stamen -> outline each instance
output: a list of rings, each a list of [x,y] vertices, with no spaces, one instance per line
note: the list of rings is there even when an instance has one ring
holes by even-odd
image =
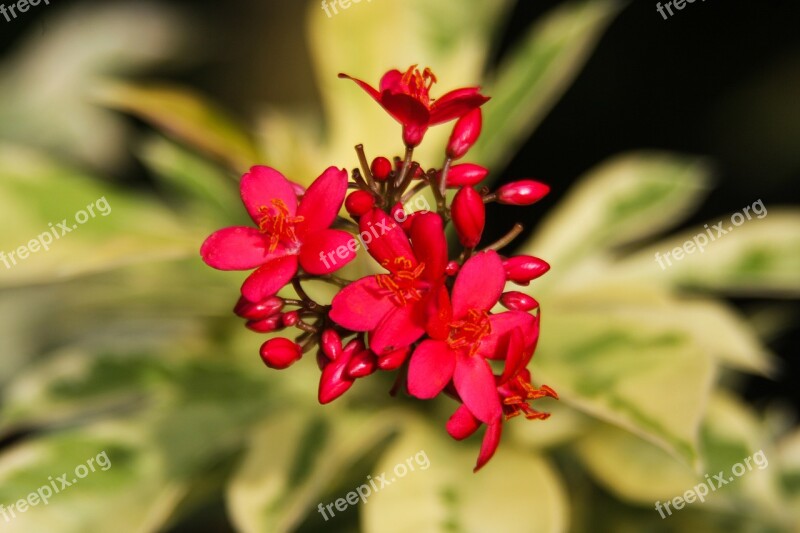
[[[259,209],[261,216],[258,223],[259,230],[270,237],[269,252],[274,252],[281,241],[292,243],[297,241],[294,225],[304,220],[304,217],[300,216],[290,217],[287,205],[280,199],[271,199],[272,207],[262,206]]]

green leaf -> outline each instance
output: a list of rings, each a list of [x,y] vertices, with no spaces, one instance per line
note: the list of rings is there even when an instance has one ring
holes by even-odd
[[[490,167],[506,164],[542,120],[579,73],[601,36],[621,7],[620,2],[604,0],[568,2],[554,9],[529,29],[527,34],[512,52],[503,59],[494,77],[487,83],[485,92],[493,98],[484,107],[484,120],[482,137],[469,156]]]
[[[442,428],[436,428],[423,424],[415,424],[386,450],[372,475],[375,480],[384,472],[389,485],[374,492],[361,508],[363,530],[367,533],[406,533],[410,531],[441,532],[471,532],[480,533],[492,531],[560,532],[567,530],[568,512],[566,494],[558,475],[547,461],[537,454],[521,452],[504,441],[491,461],[477,473],[472,473],[478,449],[449,439]],[[402,466],[414,465],[415,469],[406,468],[404,476]]]
[[[185,89],[163,85],[142,86],[120,83],[108,83],[98,88],[96,96],[99,102],[109,107],[132,114],[152,124],[164,132],[228,165],[233,171],[242,172],[259,161],[258,154],[251,138],[231,119],[201,96]]]
[[[771,208],[761,219],[753,215],[739,227],[732,227],[729,217],[723,217],[653,245],[620,263],[615,276],[670,287],[684,287],[710,289],[743,296],[768,295],[781,298],[796,297],[800,294],[800,226],[800,210],[788,208]],[[707,244],[701,253],[695,247],[692,254],[684,254],[680,260],[673,258],[668,261],[663,256],[688,242],[693,246],[708,235],[709,230],[715,239]],[[713,226],[721,223],[727,234],[719,235]],[[656,252],[662,256],[661,264],[656,257]]]
[[[148,439],[139,422],[130,421],[125,423],[106,423],[74,431],[51,434],[18,445],[0,456],[0,500],[7,508],[13,503],[17,512],[9,521],[3,520],[4,530],[26,532],[57,531],[61,533],[82,533],[88,531],[114,531],[123,533],[161,530],[189,487],[165,476],[166,465],[164,458]],[[46,498],[47,492],[43,487],[51,487],[46,506],[40,498],[36,506],[28,507],[25,512],[18,512],[19,501],[40,490]],[[64,476],[71,485],[65,488],[57,478]],[[51,479],[58,490],[52,489]]]
[[[619,156],[595,168],[575,186],[564,201],[545,219],[533,239],[522,246],[521,251],[545,258],[554,267],[544,281],[548,283],[575,268],[582,259],[593,254],[648,237],[676,224],[696,207],[709,185],[707,165],[696,159],[663,153],[642,152]]]
[[[689,335],[661,329],[633,319],[613,318],[594,312],[569,312],[553,310],[544,317],[548,334],[542,336],[533,371],[537,380],[546,383],[557,390],[562,401],[596,417],[631,431],[652,442],[695,468],[698,464],[698,432],[715,374],[715,366],[711,359],[697,348]]]
[[[116,269],[134,263],[177,258],[196,254],[202,236],[183,228],[176,216],[153,198],[133,193],[88,177],[84,173],[52,161],[41,155],[18,147],[0,146],[0,218],[0,224],[5,228],[0,237],[0,250],[6,255],[0,258],[0,287],[60,281],[84,274]]]
[[[255,432],[243,461],[233,476],[227,490],[227,502],[231,517],[239,532],[250,533],[293,531],[305,516],[316,509],[316,504],[322,500],[322,491],[347,473],[349,469],[375,446],[402,426],[391,414],[360,415],[352,412],[331,413],[328,407],[324,414],[310,411],[288,414],[270,419]]]

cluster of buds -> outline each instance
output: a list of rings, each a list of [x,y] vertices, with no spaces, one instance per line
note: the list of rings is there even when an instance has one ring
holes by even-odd
[[[411,67],[404,73],[393,69],[383,76],[377,89],[348,75],[403,126],[404,157],[368,159],[362,145],[355,146],[359,164],[352,172],[334,167],[328,168],[305,190],[271,167],[255,166],[240,179],[241,198],[255,225],[224,228],[209,236],[200,250],[205,263],[220,270],[253,270],[242,285],[241,296],[233,311],[255,332],[272,334],[288,328],[300,330],[293,338],[273,337],[262,344],[260,354],[266,366],[285,370],[314,348],[321,373],[317,397],[322,405],[341,397],[357,380],[379,372],[396,372],[392,395],[402,391],[423,400],[446,394],[459,404],[446,427],[452,438],[465,439],[485,424],[486,429],[475,470],[481,468],[496,452],[504,420],[523,413],[529,419],[546,419],[549,415],[534,409],[529,402],[557,394],[545,385],[534,387],[527,367],[538,343],[541,310],[537,301],[525,293],[505,289],[508,283],[525,286],[548,271],[549,265],[541,259],[528,255],[504,256],[497,253],[523,231],[518,223],[501,239],[480,248],[486,220],[485,204],[492,202],[523,207],[538,202],[550,191],[548,185],[530,179],[507,184],[493,192],[480,185],[490,171],[479,165],[462,161],[479,138],[482,127],[482,106],[488,99],[476,88],[460,88],[432,101],[429,91],[436,79],[432,72]],[[455,120],[442,167],[425,171],[413,156],[429,127]],[[362,246],[383,271],[353,281],[333,274],[354,259]],[[309,296],[302,285],[310,279],[330,283],[339,290],[330,303],[319,303]],[[462,248],[455,258],[449,258],[445,227],[452,222]],[[437,207],[416,201],[424,190],[430,189]],[[295,298],[278,297],[278,292],[290,286]],[[343,205],[350,218],[338,215]]]

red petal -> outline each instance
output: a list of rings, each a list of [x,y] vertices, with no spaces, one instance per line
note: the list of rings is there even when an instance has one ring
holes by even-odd
[[[376,328],[381,321],[387,314],[395,309],[394,305],[386,295],[386,291],[379,287],[374,276],[369,276],[353,282],[345,287],[333,298],[332,307],[329,315],[332,320],[344,327],[354,331],[370,331]]]
[[[427,129],[429,125],[430,114],[427,107],[417,99],[409,95],[400,93],[393,93],[389,91],[383,91],[381,95],[381,104],[384,108],[393,118],[405,126],[409,126],[421,129]]]
[[[344,266],[356,257],[356,251],[359,244],[358,240],[345,231],[338,230],[322,229],[305,236],[303,244],[300,250],[299,260],[303,269],[310,274],[318,275],[330,273]]]
[[[490,424],[499,418],[503,414],[494,377],[486,360],[482,357],[468,355],[461,350],[458,354],[453,379],[455,387],[464,404],[468,407],[475,417],[485,423]]]
[[[504,347],[500,341],[503,337],[511,331],[517,329],[522,333],[526,349],[530,349],[530,345],[535,336],[538,337],[536,322],[536,318],[526,312],[516,311],[509,311],[489,316],[492,332],[482,339],[480,344],[479,353],[485,357],[491,359],[502,359],[505,355]]]
[[[411,395],[421,399],[430,399],[439,394],[452,378],[456,360],[456,355],[445,342],[432,340],[425,340],[416,348],[411,357],[408,370],[408,390]]]
[[[379,356],[387,352],[410,345],[421,337],[424,333],[424,301],[397,308],[386,315],[370,336],[370,347]]]
[[[365,244],[369,253],[380,265],[385,261],[393,262],[395,258],[404,257],[412,262],[412,266],[416,266],[417,262],[407,236],[400,226],[383,211],[377,208],[361,217],[359,223],[361,239]]]
[[[479,94],[479,88],[462,88],[447,93],[439,98],[431,105],[430,112],[430,125],[437,125],[461,117],[471,110],[479,107],[491,98]]]
[[[471,309],[486,311],[490,310],[498,301],[505,284],[505,272],[501,260],[496,252],[490,250],[475,255],[466,262],[461,269],[456,279],[452,294],[453,316],[457,319],[461,318]]]
[[[329,167],[317,178],[307,190],[301,201],[297,212],[297,216],[301,216],[305,219],[297,224],[298,235],[302,236],[309,232],[326,229],[333,223],[342,205],[347,189],[347,183],[348,175],[346,170],[333,167]]]
[[[274,295],[290,281],[297,271],[297,257],[293,255],[287,256],[275,259],[265,264],[250,275],[245,281],[241,290],[244,297],[249,300],[254,302],[263,300]]]
[[[341,73],[337,76],[342,79],[348,79],[354,81],[358,85],[372,97],[380,103],[380,92],[365,82],[356,78],[355,78],[343,73]]]
[[[271,259],[285,255],[285,249],[279,246],[274,253],[268,253],[269,244],[262,233],[252,227],[230,227],[219,230],[208,237],[201,247],[200,253],[205,263],[214,268],[221,270],[247,270],[259,267]]]
[[[262,215],[260,211],[260,207],[272,207],[272,199],[281,200],[286,206],[291,217],[295,214],[297,206],[296,192],[290,182],[279,172],[271,167],[261,166],[254,166],[242,178],[240,182],[240,193],[244,204],[253,221],[258,224]]]
[[[449,296],[447,289],[444,285],[438,285],[438,288],[432,289],[427,300],[427,306],[426,315],[428,319],[426,326],[426,331],[431,338],[438,340],[446,340],[450,332],[450,327],[449,325],[452,320],[452,311]]]
[[[403,73],[395,69],[387,72],[381,78],[379,85],[379,91],[382,92],[386,91],[397,92],[403,92],[402,83]]]
[[[425,269],[422,274],[422,278],[428,281],[435,282],[444,276],[444,271],[448,260],[447,253],[447,245],[441,217],[435,213],[430,212],[417,215],[414,220],[411,231],[411,237],[414,254],[419,261],[425,263]]]
[[[457,440],[462,440],[472,435],[481,425],[480,421],[476,419],[465,405],[461,405],[452,415],[446,424],[446,428],[451,437]]]
[[[527,362],[524,357],[525,351],[525,344],[524,337],[521,331],[517,329],[512,329],[507,339],[507,348],[505,358],[505,364],[503,373],[499,381],[500,386],[505,383],[522,369]]]
[[[473,472],[477,472],[481,468],[492,458],[499,444],[502,432],[502,421],[499,420],[488,426],[484,436],[476,465]]]

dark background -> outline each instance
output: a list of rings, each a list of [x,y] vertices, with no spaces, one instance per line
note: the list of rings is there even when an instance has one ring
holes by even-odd
[[[537,177],[553,185],[553,193],[525,221],[530,228],[546,210],[557,204],[580,174],[610,156],[627,150],[656,148],[710,157],[716,169],[716,186],[700,210],[683,227],[725,217],[760,199],[767,208],[800,203],[797,184],[800,177],[800,8],[796,0],[697,0],[665,21],[655,8],[655,0],[634,0],[623,11],[604,36],[585,69],[506,170],[499,174],[501,182],[529,175],[533,168]],[[164,67],[164,76],[200,89],[246,120],[248,113],[258,104],[298,105],[316,96],[310,69],[300,61],[307,54],[303,31],[305,2],[294,0],[262,1],[175,0],[167,3],[187,9],[195,17],[197,33],[204,37],[196,43],[198,60],[190,65]],[[800,308],[794,301],[736,299],[732,301],[744,311],[767,304],[780,304],[794,311],[792,328],[769,342],[769,347],[783,359],[784,370],[778,381],[749,377],[745,395],[758,406],[782,399],[800,405],[800,394],[794,382],[799,374]],[[0,60],[24,33],[47,30],[47,19],[76,0],[61,0],[57,3],[32,9],[9,24],[0,17]],[[495,50],[495,58],[507,49],[537,17],[561,2],[553,0],[521,0],[515,9]],[[133,163],[119,170],[120,177],[144,183],[148,180],[143,168]],[[499,237],[511,221],[490,210],[496,224],[487,231],[486,241]]]

